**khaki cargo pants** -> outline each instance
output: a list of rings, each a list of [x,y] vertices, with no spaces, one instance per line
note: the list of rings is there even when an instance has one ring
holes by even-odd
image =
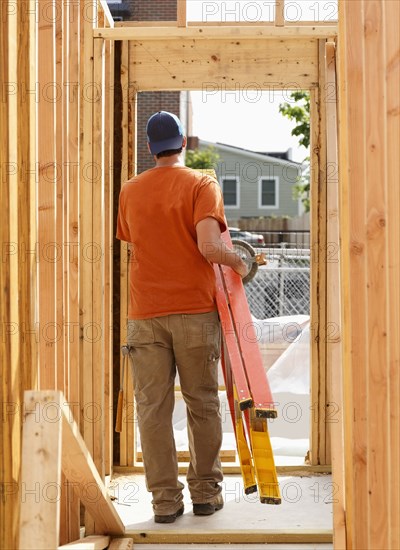
[[[153,509],[156,514],[167,515],[175,513],[181,506],[183,485],[178,479],[178,468],[172,423],[175,377],[178,371],[182,394],[186,404],[190,458],[187,480],[193,503],[211,503],[222,490],[219,484],[223,477],[218,454],[222,443],[222,431],[219,407],[217,370],[220,353],[220,324],[217,311],[201,314],[179,314],[140,320],[128,320],[128,345],[132,346],[131,355],[133,366],[134,389],[147,488],[153,495]]]

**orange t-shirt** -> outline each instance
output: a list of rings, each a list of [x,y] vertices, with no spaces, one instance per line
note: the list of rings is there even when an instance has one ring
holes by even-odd
[[[141,319],[180,313],[201,313],[215,310],[215,277],[212,265],[202,255],[197,246],[196,223],[208,217],[213,217],[218,221],[222,232],[226,230],[222,193],[218,184],[214,178],[183,166],[157,167],[146,171],[126,183],[121,189],[117,227],[117,238],[132,243],[130,265],[130,299],[128,317],[132,319]]]

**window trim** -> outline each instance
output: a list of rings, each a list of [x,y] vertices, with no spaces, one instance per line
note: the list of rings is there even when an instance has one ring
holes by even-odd
[[[279,193],[280,185],[279,176],[271,176],[265,175],[263,176],[259,176],[258,181],[258,208],[263,210],[267,210],[269,209],[274,210],[279,209]],[[275,205],[262,205],[262,180],[275,180]]]
[[[236,205],[226,205],[224,201],[224,209],[239,209],[240,207],[240,178],[237,176],[222,176],[221,179],[221,185],[222,195],[224,195],[224,180],[235,180],[236,182]]]

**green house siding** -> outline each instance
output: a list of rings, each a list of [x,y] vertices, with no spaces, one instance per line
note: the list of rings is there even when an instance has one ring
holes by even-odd
[[[272,157],[263,157],[263,155],[251,153],[247,155],[245,151],[228,150],[225,146],[221,148],[216,143],[214,146],[220,157],[216,169],[218,180],[222,188],[224,178],[230,179],[225,190],[225,195],[228,199],[225,207],[227,219],[236,219],[242,217],[281,216],[288,216],[293,217],[298,215],[298,200],[293,198],[293,187],[296,183],[299,172],[299,166],[288,161],[280,160],[276,163]],[[233,198],[233,179],[238,179],[238,205],[232,206]],[[262,206],[263,203],[268,204],[272,202],[273,192],[272,180],[276,181],[277,197],[277,206]],[[260,192],[261,179],[270,180],[264,186],[263,201]],[[200,148],[206,148],[210,143],[200,142]]]

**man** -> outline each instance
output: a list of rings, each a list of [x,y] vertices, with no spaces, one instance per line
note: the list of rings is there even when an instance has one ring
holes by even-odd
[[[220,327],[215,301],[215,278],[212,262],[230,266],[242,277],[247,273],[246,264],[221,241],[221,232],[226,230],[222,195],[216,180],[184,166],[182,151],[187,144],[180,121],[174,114],[161,111],[151,116],[147,124],[148,147],[155,160],[155,166],[127,182],[121,189],[116,237],[130,243],[130,298],[128,318],[128,338],[133,364],[134,388],[147,488],[152,492],[155,523],[171,523],[183,513],[182,483],[178,479],[178,468],[172,422],[175,377],[178,370],[182,394],[186,404],[190,458],[187,479],[195,515],[210,515],[223,507],[220,483],[223,479],[219,458],[222,436],[219,408],[217,371],[220,354]]]

